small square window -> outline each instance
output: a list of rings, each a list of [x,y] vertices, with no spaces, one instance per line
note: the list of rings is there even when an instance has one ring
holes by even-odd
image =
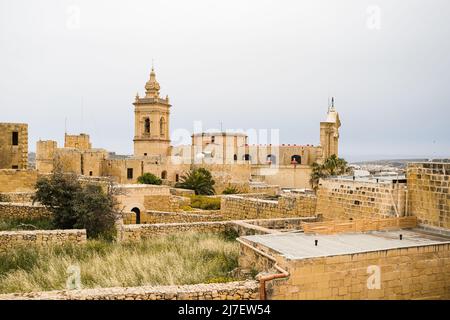
[[[13,164],[12,169],[19,169],[18,165],[14,165]]]

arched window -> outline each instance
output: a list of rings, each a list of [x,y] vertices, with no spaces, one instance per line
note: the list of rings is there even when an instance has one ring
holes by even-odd
[[[270,154],[268,155],[267,155],[266,159],[269,164],[276,164],[276,156],[271,154]]]
[[[147,118],[145,120],[145,127],[144,131],[145,130],[144,132],[147,134],[151,133],[150,132],[150,120],[151,119]]]
[[[167,171],[163,170],[165,171],[162,171],[161,176],[162,179],[167,179]]]
[[[236,155],[235,153],[233,158],[235,162],[236,160],[237,162],[238,158],[237,153]]]
[[[179,175],[178,172],[175,176],[175,182],[179,182]]]
[[[301,156],[299,155],[292,155],[291,158],[291,164],[301,164]]]
[[[161,117],[160,122],[160,135],[163,136],[164,136],[165,126],[165,121],[163,117]]]

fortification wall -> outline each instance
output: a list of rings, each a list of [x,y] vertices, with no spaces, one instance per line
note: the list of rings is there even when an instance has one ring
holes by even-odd
[[[24,231],[0,231],[0,252],[5,252],[12,248],[20,246],[28,246],[32,245],[41,246],[45,246],[57,244],[58,245],[68,243],[81,244],[86,242],[86,230],[82,229],[73,229],[69,230],[46,230]]]
[[[22,170],[2,169],[0,172],[0,192],[4,193],[7,192],[29,192],[34,191],[35,187],[38,177],[38,172],[35,170]]]
[[[408,209],[409,213],[417,217],[420,223],[439,228],[450,229],[450,163],[412,163],[408,165],[407,172],[408,198]]]
[[[28,203],[32,202],[32,197],[33,197],[35,193],[33,192],[3,192],[5,193],[0,193],[0,202],[4,202],[23,203]]]
[[[203,232],[218,233],[227,230],[227,222],[197,222],[193,223],[184,223],[150,224],[137,224],[123,225],[119,227],[119,239],[122,241],[138,241],[149,238],[181,232],[188,232],[192,231],[199,232]]]
[[[365,182],[337,179],[320,180],[317,195],[317,204],[316,215],[322,215],[323,219],[344,220],[361,218],[382,217],[387,217],[396,216],[397,212],[401,216],[405,215],[406,193],[406,184],[379,183]]]
[[[37,204],[23,203],[18,203],[0,202],[0,219],[14,219],[39,218],[51,216],[51,212],[47,210],[45,206]]]
[[[290,275],[287,280],[278,280],[272,281],[267,290],[269,299],[374,299],[450,299],[450,244],[430,245],[344,255],[297,260],[279,259],[279,265],[284,269],[289,271]],[[369,278],[373,271],[367,272],[370,266],[380,266],[380,289],[369,289],[367,284]]]
[[[29,293],[7,294],[0,295],[0,300],[11,300],[15,299],[26,300],[40,299],[49,300],[255,300],[259,298],[258,290],[259,286],[257,281],[242,281],[238,282],[186,285],[176,286],[153,286],[104,288],[63,291],[35,292]]]
[[[219,213],[218,215],[218,210],[210,210],[212,211],[204,210],[200,211],[178,212],[171,212],[149,210],[149,211],[140,214],[140,220],[141,224],[168,223],[184,223],[195,222],[218,221],[223,220],[223,218]],[[123,216],[123,224],[136,224],[136,217],[134,213],[124,213]]]
[[[315,196],[307,195],[285,196],[281,196],[278,201],[274,200],[268,200],[231,195],[222,197],[221,204],[221,214],[227,219],[258,219],[271,218],[294,217],[304,217],[315,215],[316,200]]]

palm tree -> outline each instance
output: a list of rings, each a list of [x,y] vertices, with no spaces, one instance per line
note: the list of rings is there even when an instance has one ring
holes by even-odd
[[[196,169],[192,169],[180,178],[181,181],[174,186],[181,188],[194,190],[196,195],[212,195],[216,193],[213,186],[215,183],[210,172],[204,168],[200,168]]]
[[[343,175],[344,174],[349,173],[350,169],[347,165],[347,162],[343,158],[339,158],[334,154],[324,160],[323,164],[319,164],[315,161],[312,165],[312,171],[310,177],[310,183],[313,189],[317,191],[319,181],[321,178],[325,178],[331,176]]]

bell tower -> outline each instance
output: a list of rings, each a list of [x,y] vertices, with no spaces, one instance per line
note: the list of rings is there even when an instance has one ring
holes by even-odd
[[[134,156],[138,157],[159,155],[160,156],[168,156],[170,145],[169,126],[170,105],[168,96],[164,99],[159,96],[160,84],[156,81],[156,77],[153,66],[149,77],[151,78],[146,82],[145,89],[145,96],[141,97],[137,94],[133,104],[135,108],[135,123],[134,146]]]
[[[331,106],[328,107],[328,109],[326,121],[320,123],[320,143],[322,147],[324,160],[333,154],[338,156],[339,129],[341,125],[339,115],[335,108],[334,103],[334,96],[331,102]]]

